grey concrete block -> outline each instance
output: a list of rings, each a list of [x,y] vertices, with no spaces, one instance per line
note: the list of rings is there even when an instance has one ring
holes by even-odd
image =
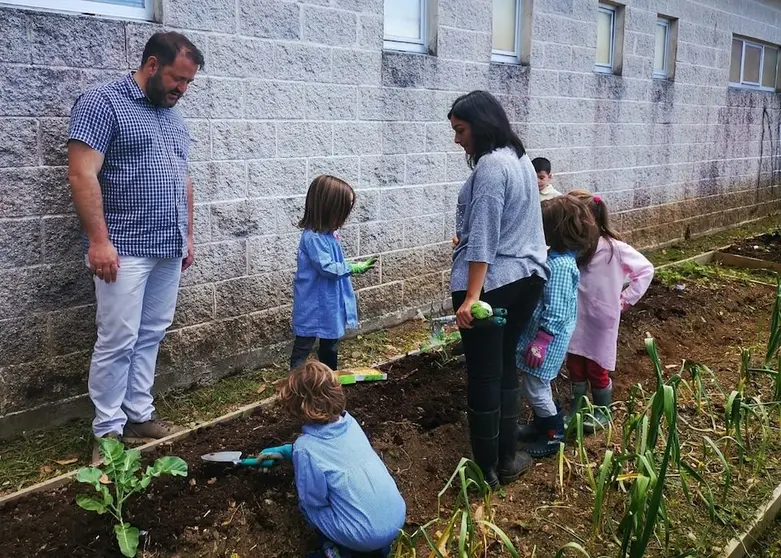
[[[443,59],[450,59],[464,61],[486,62],[490,61],[491,49],[491,36],[487,33],[482,33],[447,27],[440,27],[438,33],[437,55]]]
[[[300,231],[298,224],[304,214],[305,200],[305,196],[296,196],[277,199],[278,206],[277,229],[278,234],[291,234]]]
[[[44,262],[43,261],[42,222],[37,218],[28,218],[26,219],[0,219],[0,269],[5,269],[24,266],[36,265]]]
[[[17,167],[38,165],[39,161],[38,134],[38,124],[34,119],[2,118],[0,122],[0,145],[4,146],[0,151],[0,167]]]
[[[244,116],[244,101],[242,87],[242,81],[238,79],[218,78],[204,76],[196,78],[178,104],[179,109],[186,118],[210,118],[221,119],[240,118]]]
[[[247,352],[249,345],[249,319],[245,316],[235,318],[217,320],[185,329],[174,331],[168,334],[161,345],[158,360],[158,369],[169,370],[174,373],[187,374],[185,385],[193,383],[193,365],[203,367],[208,363],[212,366],[223,368],[223,373],[238,372],[238,368],[234,370],[223,361]],[[229,366],[228,371],[224,370],[224,366]]]
[[[409,248],[437,243],[442,241],[444,233],[444,216],[440,213],[416,217],[404,221],[404,247]]]
[[[193,120],[191,119],[186,122],[190,137],[189,162],[200,161],[205,161],[210,160],[212,156],[211,143],[211,126],[209,120]]]
[[[175,314],[172,329],[183,327],[191,326],[211,321],[215,316],[215,300],[214,285],[209,284],[187,287],[179,289]]]
[[[454,132],[449,122],[444,122],[440,123],[430,123],[426,124],[425,132],[426,145],[425,150],[429,152],[445,152],[454,153],[463,152],[463,148],[454,142]]]
[[[286,341],[292,337],[292,309],[289,305],[249,314],[250,325],[249,332],[249,339],[250,347],[258,347],[267,346],[273,343],[278,343]]]
[[[310,158],[308,162],[308,172],[307,185],[318,176],[323,174],[335,176],[349,183],[353,188],[357,188],[359,183],[360,169],[360,158],[353,156],[344,156],[340,157],[324,157]]]
[[[372,122],[345,123],[339,122],[334,124],[334,155],[365,155],[378,154],[382,153],[383,139],[383,123]]]
[[[235,202],[215,203],[211,204],[211,222],[212,240],[217,241],[252,236],[275,231],[276,229],[277,207],[274,199],[256,199]]]
[[[326,82],[331,80],[332,72],[332,49],[326,47],[293,43],[276,43],[274,47],[273,77],[281,80],[304,81]]]
[[[382,55],[376,51],[371,51],[347,49],[334,49],[333,54],[333,72],[334,80],[344,84],[365,85],[375,85],[379,83],[381,78]]]
[[[211,210],[209,204],[196,204],[194,208],[194,241],[197,246],[211,241],[211,231],[210,216]]]
[[[365,48],[376,50],[382,49],[383,43],[383,34],[384,26],[383,17],[378,15],[367,15],[363,14],[359,16],[358,29],[358,46]]]
[[[69,120],[66,118],[43,118],[39,120],[40,136],[40,150],[42,163],[47,166],[62,166],[67,165],[67,145]]]
[[[248,188],[250,197],[273,196],[286,196],[306,193],[308,187],[307,176],[307,159],[269,159],[248,162]]]
[[[271,273],[239,278],[217,283],[215,286],[217,318],[222,318],[238,316],[287,304],[292,303],[292,271],[276,271]]]
[[[247,176],[246,165],[244,161],[216,161],[205,163],[190,163],[189,168],[196,203],[219,201],[235,200],[247,197]]]
[[[491,0],[441,0],[439,3],[439,24],[444,26],[476,31],[480,31],[484,33],[490,33],[492,28],[493,4]]]
[[[357,15],[352,12],[304,5],[302,12],[302,40],[309,42],[338,46],[346,46],[355,45],[357,38]]]
[[[279,157],[314,157],[331,155],[333,150],[333,131],[331,123],[308,122],[278,122],[277,146]]]
[[[125,48],[124,24],[118,21],[87,17],[79,17],[39,13],[30,16],[30,30],[33,64],[53,66],[77,66],[87,68],[109,68],[118,69],[127,67],[127,59]]]
[[[383,154],[390,154],[417,153],[429,150],[426,146],[426,124],[409,122],[387,122],[383,124]]]
[[[366,188],[387,187],[400,185],[404,184],[405,166],[405,155],[384,155],[382,156],[366,156],[361,158],[361,187]]]
[[[406,157],[406,176],[405,183],[411,185],[441,183],[446,181],[446,156],[442,153],[427,153],[423,154],[408,154]]]
[[[380,201],[379,191],[375,190],[362,190],[356,194],[354,207],[348,219],[349,224],[369,222],[378,219],[379,215],[379,199]]]
[[[236,33],[237,27],[236,0],[161,0],[161,24],[178,28],[220,32],[225,33]]]
[[[54,355],[65,355],[82,351],[91,351],[94,346],[97,337],[96,318],[96,308],[93,304],[54,312],[48,315],[48,337],[46,346],[49,354]]]
[[[387,253],[383,253],[381,257],[381,263],[384,282],[397,281],[423,274],[425,265],[424,251],[418,248],[416,249],[395,251]]]
[[[402,300],[405,308],[412,308],[429,305],[439,308],[447,296],[443,286],[443,277],[441,272],[437,273],[422,275],[405,279],[403,283],[403,295]]]
[[[402,299],[403,295],[403,282],[394,282],[375,287],[364,289],[358,292],[359,319],[363,320],[380,317],[389,314],[398,310],[398,301]]]
[[[448,182],[463,182],[469,177],[472,172],[467,163],[465,153],[449,153],[447,156],[447,178]]]
[[[37,359],[42,355],[42,350],[46,347],[47,329],[47,320],[45,316],[28,316],[26,317],[4,320],[0,320],[0,368],[10,365],[19,364]]]
[[[132,69],[140,67],[142,59],[143,51],[150,37],[156,32],[172,30],[178,29],[168,28],[156,23],[146,22],[126,21],[124,24],[126,39],[126,47],[128,67]],[[183,32],[204,55],[206,60],[206,64],[210,65],[210,59],[208,55],[208,35],[202,32],[188,30]],[[201,72],[207,72],[207,67],[205,66]]]
[[[404,229],[402,220],[394,221],[377,221],[360,224],[360,254],[376,254],[401,249],[403,245]]]
[[[0,271],[0,319],[22,316],[37,312],[46,312],[91,303],[93,299],[93,287],[90,273],[83,261],[66,264],[29,267]]]
[[[110,81],[120,76],[123,72],[113,71],[89,71],[73,69],[38,67],[6,66],[0,74],[0,116],[30,116],[34,117],[57,116],[68,116],[75,101],[80,94],[90,87]]]
[[[23,217],[37,215],[69,213],[73,211],[71,201],[66,169],[59,167],[31,167],[14,169],[0,169],[0,190],[3,194],[0,198],[0,217]]]
[[[442,188],[435,186],[416,186],[414,187],[390,188],[381,190],[381,210],[383,217],[391,219],[402,219],[427,214],[436,208],[437,212],[442,206]]]
[[[196,250],[194,264],[183,273],[181,285],[188,286],[223,280],[247,275],[247,249],[245,240],[235,240],[231,241],[199,245]]]
[[[453,247],[450,237],[446,241],[440,242],[435,245],[424,248],[425,264],[425,272],[429,273],[447,271],[451,270],[452,264]]]
[[[387,87],[418,88],[454,90],[462,89],[466,78],[464,62],[459,60],[447,60],[436,57],[417,54],[398,52],[383,52],[382,59],[382,84]]]
[[[340,240],[340,244],[342,245],[346,258],[356,258],[359,254],[360,232],[359,225],[355,224],[356,225],[349,225],[342,227],[339,232]]]
[[[300,237],[300,233],[290,233],[281,235],[268,235],[255,237],[248,239],[249,257],[249,271],[251,275],[255,275],[280,270],[292,270],[296,268],[298,249]]]
[[[300,6],[294,3],[275,0],[247,0],[239,3],[239,32],[243,35],[273,39],[296,40],[300,38]]]
[[[256,80],[249,80],[244,83],[246,109],[245,113],[247,118],[260,119],[302,119],[306,117],[306,103],[302,102],[305,97],[305,85],[298,83],[264,81]]]
[[[306,86],[306,95],[304,103],[306,110],[306,118],[310,120],[355,120],[357,111],[357,97],[358,91],[356,87],[350,87],[331,85],[312,84]]]
[[[82,238],[82,229],[80,221],[76,215],[67,215],[65,216],[48,216],[43,218],[41,222],[42,228],[44,263],[61,263],[75,261],[83,261]]]
[[[383,13],[383,0],[335,0],[331,3],[335,8],[362,13],[379,14]]]
[[[21,63],[31,63],[31,48],[29,38],[29,13],[9,8],[10,9],[0,9],[0,62]]]
[[[212,155],[215,160],[257,159],[274,157],[276,153],[275,144],[276,127],[273,123],[252,121],[212,121],[211,131],[212,137]]]
[[[259,39],[241,38],[223,35],[210,35],[208,40],[209,64],[209,71],[211,75],[237,77],[270,77],[274,67],[274,49],[271,43]]]

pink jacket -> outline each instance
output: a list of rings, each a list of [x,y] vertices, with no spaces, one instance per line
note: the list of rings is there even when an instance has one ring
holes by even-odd
[[[589,264],[582,270],[579,287],[577,324],[569,345],[568,352],[577,355],[583,356],[597,363],[603,368],[609,371],[615,370],[618,332],[622,308],[633,305],[643,296],[653,279],[654,267],[644,256],[626,243],[601,237],[599,241],[597,251]],[[624,290],[626,276],[629,280],[629,286]]]

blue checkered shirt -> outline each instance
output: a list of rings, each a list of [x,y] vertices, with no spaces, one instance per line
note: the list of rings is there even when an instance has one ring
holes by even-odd
[[[570,340],[577,321],[578,289],[580,274],[574,253],[564,254],[552,251],[548,255],[549,278],[544,288],[543,294],[531,319],[520,337],[516,350],[517,365],[520,370],[544,380],[553,380],[558,374],[565,359]],[[547,350],[543,363],[539,368],[533,369],[527,366],[525,360],[526,350],[535,339],[540,328],[551,335],[553,339]]]
[[[181,258],[186,256],[188,220],[186,189],[188,170],[189,135],[183,119],[176,109],[158,107],[152,104],[130,74],[123,78],[87,91],[78,98],[71,112],[69,140],[78,140],[104,155],[104,163],[98,175],[102,193],[105,219],[110,239],[120,255],[159,258]]]

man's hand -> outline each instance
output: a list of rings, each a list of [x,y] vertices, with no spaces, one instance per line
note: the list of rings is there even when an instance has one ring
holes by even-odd
[[[108,239],[105,242],[97,243],[90,242],[88,253],[88,259],[89,267],[96,276],[107,283],[112,283],[116,281],[120,263],[118,254],[112,243]]]
[[[186,270],[193,264],[194,260],[194,239],[192,235],[188,235],[187,242],[187,254],[182,263],[182,271]]]

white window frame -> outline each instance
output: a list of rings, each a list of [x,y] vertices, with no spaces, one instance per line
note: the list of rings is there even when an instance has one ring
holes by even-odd
[[[609,13],[611,17],[609,50],[610,58],[608,64],[595,63],[595,72],[612,74],[615,73],[615,66],[614,68],[615,56],[616,28],[617,20],[617,8],[613,6],[599,3],[598,12]]]
[[[420,18],[420,40],[414,40],[407,37],[401,37],[388,35],[384,35],[384,41],[383,45],[385,50],[401,51],[419,53],[428,53],[428,39],[427,35],[428,25],[428,0],[419,0]]]
[[[667,79],[669,76],[669,71],[670,63],[669,59],[671,38],[672,22],[668,19],[661,17],[657,18],[656,26],[664,27],[665,33],[663,59],[663,67],[661,71],[654,69],[653,77],[659,79]],[[654,57],[657,55],[654,51]]]
[[[734,40],[741,41],[742,45],[739,72],[739,82],[730,82],[729,86],[735,88],[772,92],[777,91],[776,87],[770,87],[762,86],[761,84],[764,73],[765,53],[765,48],[770,47],[778,50],[776,72],[776,83],[778,83],[778,73],[781,66],[778,62],[781,57],[781,47],[738,36],[733,36]],[[753,48],[760,48],[759,83],[748,82],[743,80],[745,56],[747,46]]]
[[[19,7],[33,8],[61,12],[70,12],[92,14],[119,18],[152,21],[154,17],[154,0],[145,0],[145,7],[124,6],[100,1],[80,0],[0,0],[0,5],[7,4]]]
[[[507,51],[499,49],[492,49],[491,59],[493,62],[513,64],[519,64],[521,61],[521,45],[522,23],[523,14],[522,9],[523,8],[522,4],[523,0],[516,0],[516,19],[515,24],[514,47],[513,51]]]

